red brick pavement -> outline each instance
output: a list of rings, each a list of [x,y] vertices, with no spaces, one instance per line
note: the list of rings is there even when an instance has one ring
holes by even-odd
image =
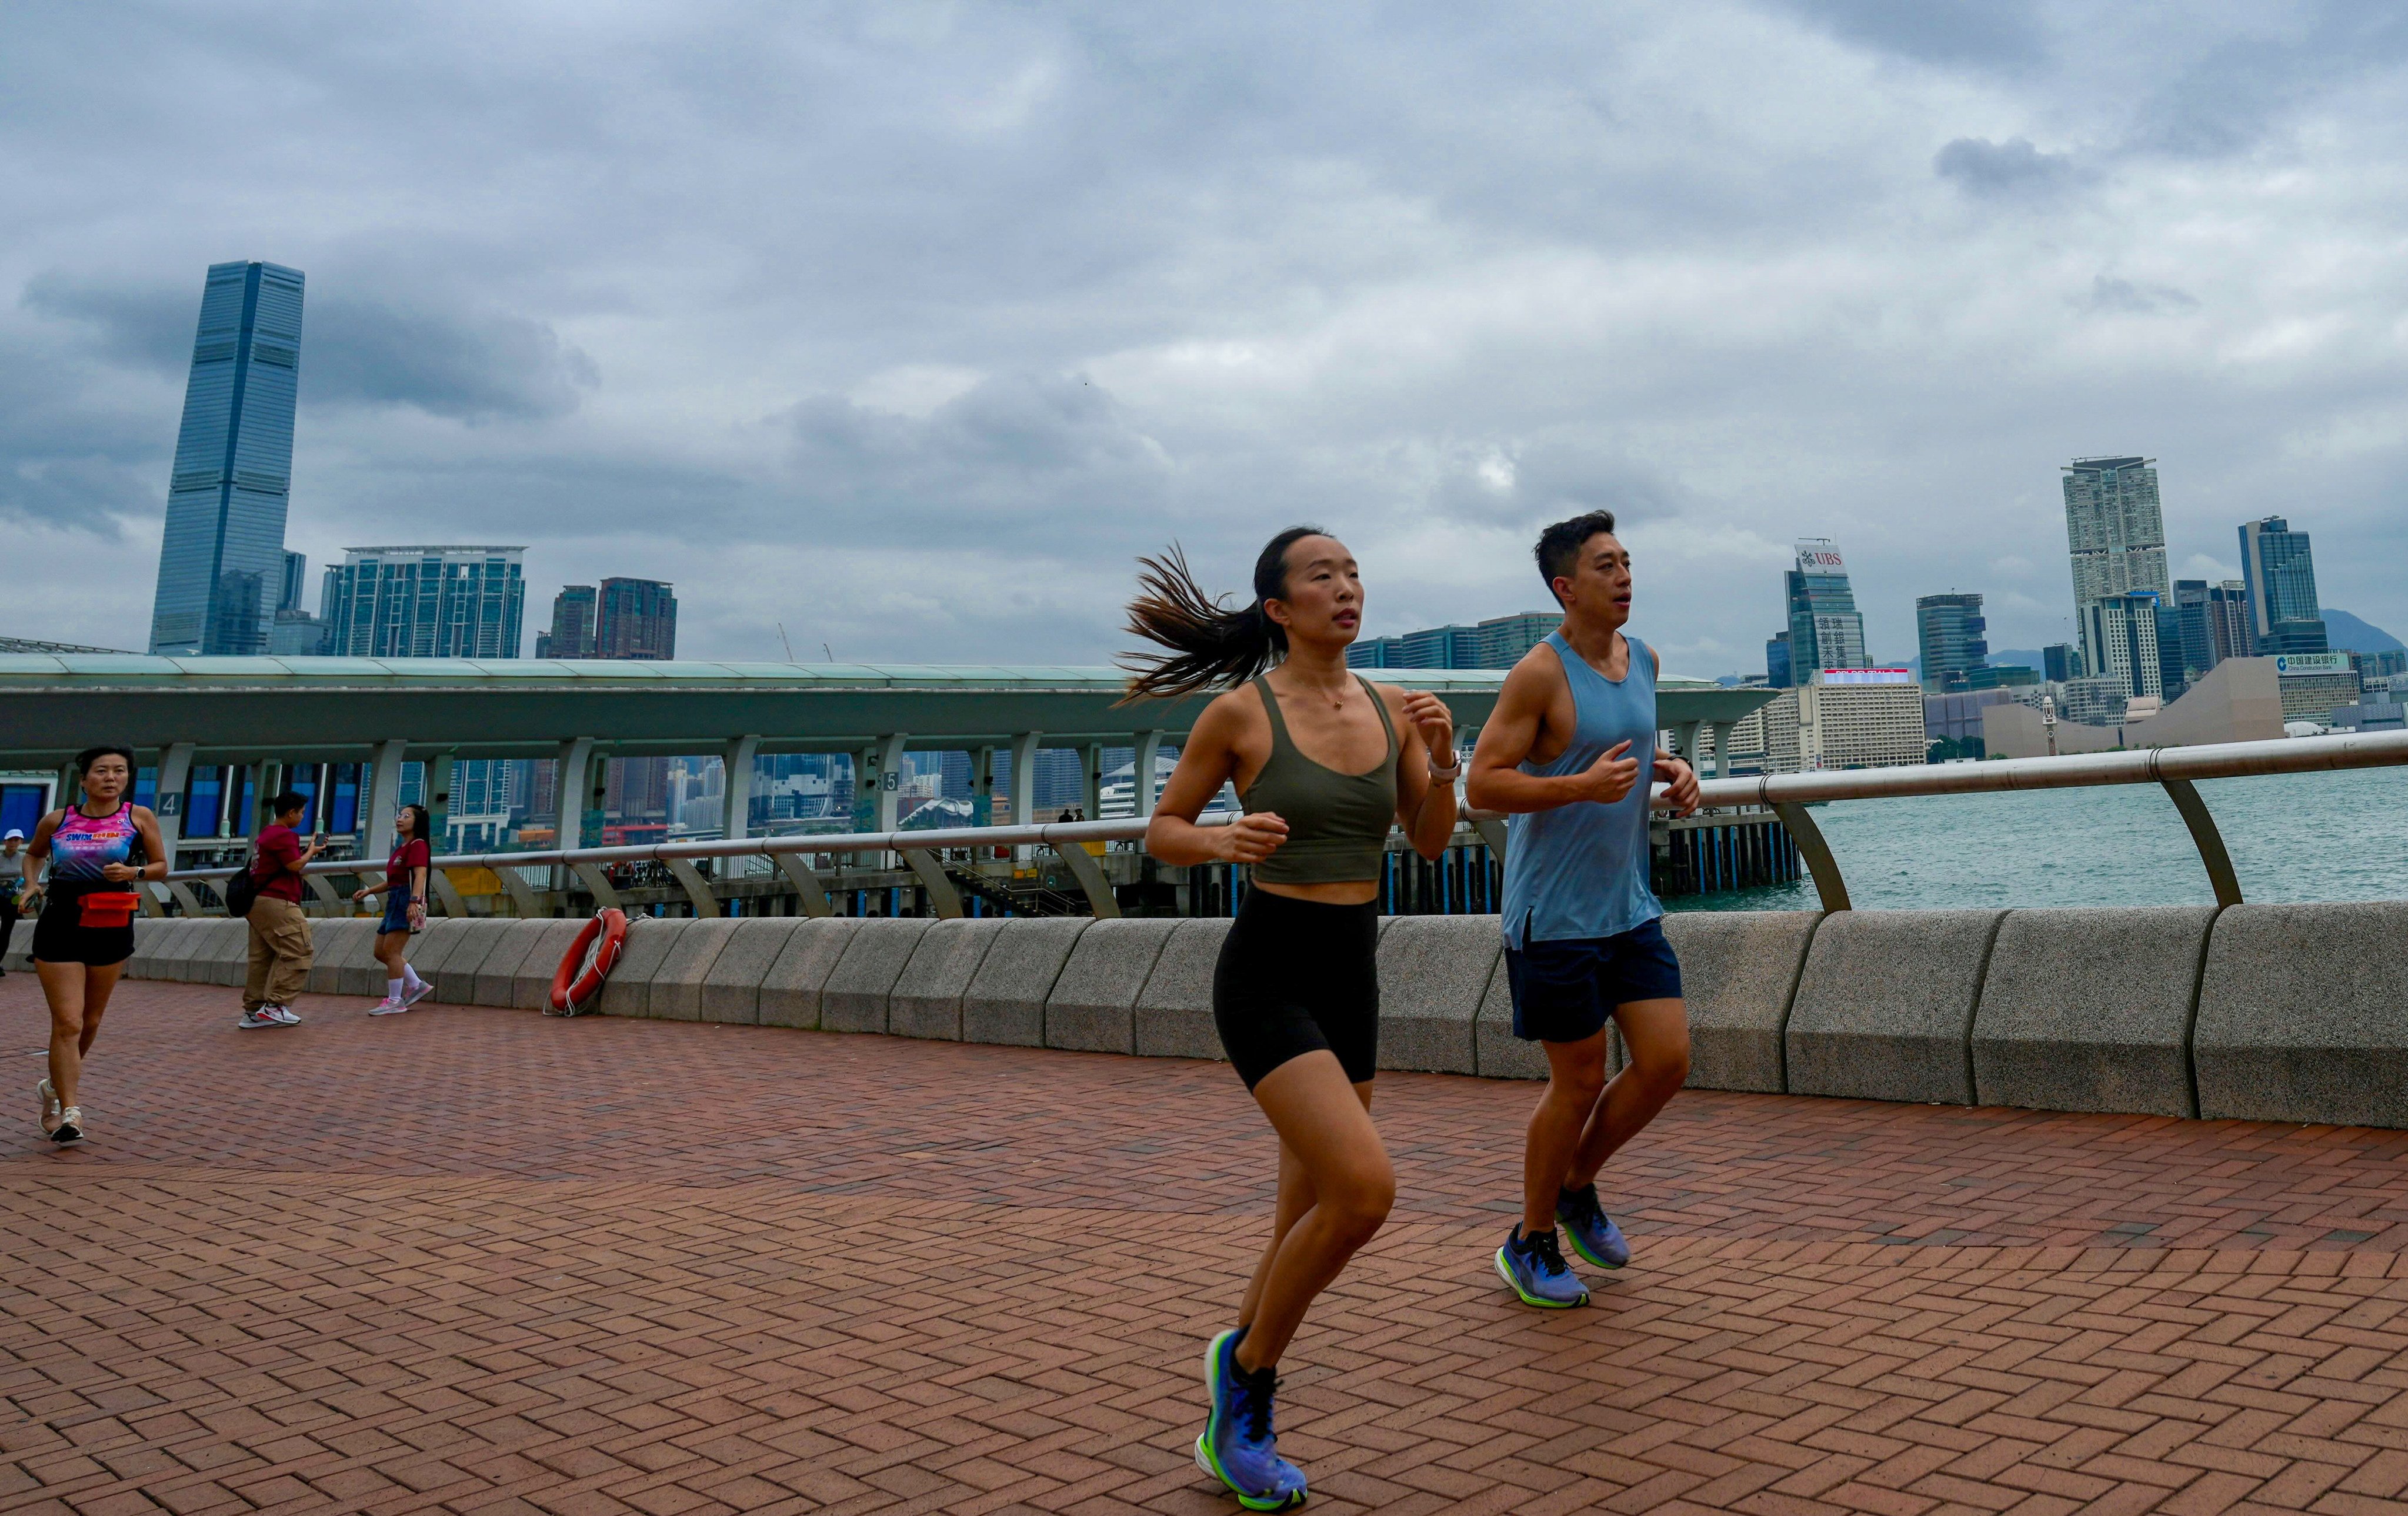
[[[363,1003],[317,1000],[301,1030],[239,1034],[225,990],[137,984],[113,1011],[85,1091],[94,1140],[60,1153],[20,1133],[0,1140],[0,1509],[11,1510],[1227,1511],[1189,1461],[1201,1341],[1226,1321],[1261,1234],[1270,1142],[1232,1077],[1216,1065],[444,1008],[369,1022]],[[1527,1085],[1383,1075],[1379,1118],[1399,1159],[1399,1214],[1317,1310],[1286,1366],[1283,1446],[1314,1476],[1316,1509],[1818,1511],[2401,1510],[2408,1479],[2408,1141],[2394,1134],[1688,1094],[1608,1176],[1641,1257],[1582,1312],[1538,1314],[1512,1305],[1485,1266],[1512,1190]],[[25,975],[0,981],[23,1086],[37,1077],[38,994]]]

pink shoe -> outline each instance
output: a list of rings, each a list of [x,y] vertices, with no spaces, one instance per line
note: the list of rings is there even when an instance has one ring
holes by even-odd
[[[408,1008],[406,1003],[390,998],[387,998],[372,1008],[368,1013],[373,1016],[403,1013]]]

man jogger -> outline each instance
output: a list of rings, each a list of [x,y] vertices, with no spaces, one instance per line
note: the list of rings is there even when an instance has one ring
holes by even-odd
[[[1676,808],[1684,813],[1698,802],[1691,766],[1656,747],[1656,654],[1621,632],[1631,608],[1631,563],[1609,512],[1596,511],[1546,528],[1535,549],[1541,571],[1566,613],[1563,623],[1512,669],[1472,757],[1466,798],[1471,807],[1511,813],[1501,915],[1516,1037],[1542,1043],[1551,1075],[1526,1139],[1525,1215],[1495,1256],[1498,1272],[1526,1304],[1558,1309],[1584,1303],[1588,1290],[1561,1256],[1559,1226],[1584,1259],[1599,1267],[1620,1267],[1629,1257],[1627,1242],[1597,1200],[1596,1175],[1612,1153],[1654,1118],[1686,1079],[1689,1040],[1678,963],[1660,928],[1661,907],[1649,887],[1650,782],[1660,776]],[[1608,1021],[1619,1023],[1629,1062],[1607,1082]]]

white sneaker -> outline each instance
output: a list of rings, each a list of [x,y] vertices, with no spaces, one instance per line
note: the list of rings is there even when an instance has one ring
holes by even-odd
[[[50,1133],[51,1140],[60,1147],[80,1144],[84,1139],[80,1108],[70,1107],[63,1108],[58,1123]]]
[[[243,1014],[238,1020],[237,1026],[241,1029],[267,1029],[278,1028],[286,1024],[270,1013],[271,1008],[264,1006]]]
[[[416,988],[406,991],[403,999],[403,1008],[407,1008],[433,993],[434,987],[432,981],[422,980]]]
[[[36,1086],[41,1108],[39,1120],[41,1130],[48,1136],[58,1123],[63,1108],[50,1079],[45,1076]]]
[[[405,1013],[408,1008],[407,1004],[388,997],[371,1008],[367,1014],[376,1016]]]
[[[290,1026],[301,1024],[303,1019],[287,1007],[269,1005],[262,1008],[263,1011],[270,1016],[281,1025]]]

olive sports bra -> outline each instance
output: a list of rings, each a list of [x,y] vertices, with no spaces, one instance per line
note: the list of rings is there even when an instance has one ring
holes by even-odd
[[[1273,811],[1288,824],[1288,837],[1271,855],[1253,866],[1254,879],[1267,883],[1297,884],[1378,880],[1383,874],[1385,842],[1398,807],[1396,774],[1398,738],[1385,705],[1369,681],[1358,677],[1386,733],[1386,751],[1376,768],[1360,775],[1341,774],[1301,754],[1291,741],[1276,695],[1263,677],[1254,680],[1268,713],[1272,736],[1271,754],[1240,800],[1248,812]]]

